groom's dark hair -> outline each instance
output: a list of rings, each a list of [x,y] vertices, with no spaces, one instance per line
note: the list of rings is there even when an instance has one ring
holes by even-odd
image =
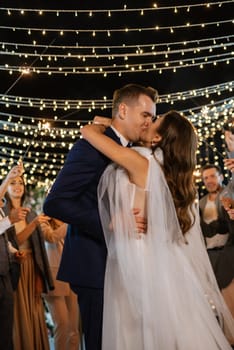
[[[151,87],[147,87],[137,84],[127,84],[121,88],[114,91],[113,97],[112,110],[112,117],[113,117],[117,114],[119,105],[123,102],[127,103],[132,101],[138,99],[140,95],[145,95],[149,97],[154,103],[156,103],[158,96],[158,91],[155,89]]]

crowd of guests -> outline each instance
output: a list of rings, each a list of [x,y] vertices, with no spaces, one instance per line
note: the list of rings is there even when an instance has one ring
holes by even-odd
[[[35,213],[29,206],[25,205],[26,189],[23,164],[19,163],[10,170],[0,187],[0,347],[9,350],[49,350],[49,340],[45,317],[45,307],[49,309],[54,325],[54,344],[55,350],[78,350],[80,346],[81,330],[79,315],[79,305],[76,294],[72,291],[69,283],[57,279],[58,272],[68,227],[66,223],[41,213]],[[201,177],[206,189],[207,194],[200,199],[200,222],[208,255],[220,290],[234,319],[234,176],[227,186],[223,186],[223,176],[220,167],[214,164],[206,164],[201,169]],[[231,158],[225,161],[225,165],[232,173],[234,170],[234,135],[229,131],[225,131],[225,139]],[[234,341],[223,324],[224,332],[230,343],[234,345]]]
[[[53,332],[54,336],[54,350],[79,350],[79,313],[77,299],[75,295],[71,290],[68,283],[56,281],[56,272],[58,268],[62,252],[63,240],[66,233],[66,224],[53,220],[42,213],[38,214],[25,205],[26,189],[23,173],[23,166],[21,163],[11,169],[0,187],[1,206],[0,219],[0,339],[0,348],[21,350],[50,350],[49,335],[45,317],[45,308],[47,307],[51,313],[54,326]]]

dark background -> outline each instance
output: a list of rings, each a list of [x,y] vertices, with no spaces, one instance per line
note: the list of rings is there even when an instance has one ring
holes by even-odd
[[[229,101],[233,94],[233,25],[231,21],[233,13],[233,2],[226,1],[203,3],[196,1],[157,1],[157,7],[165,9],[151,11],[155,2],[147,1],[56,1],[19,1],[8,1],[1,2],[0,17],[0,36],[1,40],[0,61],[1,96],[0,110],[1,118],[0,131],[2,176],[22,156],[24,161],[29,183],[43,183],[47,180],[53,180],[61,166],[70,147],[79,136],[79,126],[92,119],[96,114],[111,116],[111,101],[114,90],[128,83],[137,83],[157,88],[161,98],[157,107],[157,113],[161,114],[172,108],[181,111],[190,118],[197,128],[201,143],[198,158],[199,166],[208,162],[216,162],[222,166],[222,159],[225,154],[225,147],[222,137],[222,125],[233,113],[233,101]],[[46,102],[44,108],[39,108],[38,103],[50,98],[58,103],[62,100],[61,106],[54,110]],[[126,72],[126,68],[119,68],[125,64],[143,66],[142,71]],[[57,12],[45,12],[41,15],[25,9],[53,9]],[[213,87],[208,95],[204,88],[225,83],[227,88]],[[23,101],[21,97],[36,98],[36,102],[31,105]],[[179,92],[189,97],[172,99],[171,94]],[[27,67],[31,70],[29,75],[21,75],[20,68]],[[50,122],[50,129],[39,128],[39,123],[43,123]],[[190,92],[203,88],[202,96],[196,96]],[[183,26],[188,23],[201,24],[193,27],[176,28],[176,26]],[[76,100],[83,103],[81,109],[73,108]],[[219,110],[212,112],[210,103],[219,105]],[[67,103],[71,107],[64,110],[64,100],[73,100]],[[157,68],[146,72],[146,63],[151,69],[155,63]],[[95,72],[90,74],[84,69],[94,67]],[[100,66],[104,69],[102,74],[97,74]],[[67,9],[74,10],[70,14],[62,11]],[[201,23],[213,23],[202,28]],[[173,72],[174,64],[181,66]],[[143,50],[142,54],[135,55],[137,50]],[[108,101],[104,109],[104,95]],[[59,74],[58,67],[62,68],[63,74]],[[128,9],[135,11],[124,11],[124,6]],[[24,15],[19,11],[25,8]],[[204,110],[205,106],[209,107],[208,112]],[[151,30],[157,26],[162,29]],[[42,35],[42,30],[46,30],[46,34]],[[123,11],[114,12],[115,8]],[[65,32],[60,36],[60,29]],[[124,28],[130,28],[126,33]],[[91,32],[81,32],[87,29]],[[179,61],[185,61],[182,66]],[[104,76],[104,71],[110,71]],[[165,66],[170,60],[169,67]],[[204,5],[192,7],[197,4]],[[134,28],[139,30],[130,31]],[[36,73],[39,68],[40,74]],[[99,106],[97,100],[101,101]],[[186,41],[186,45],[181,44]]]

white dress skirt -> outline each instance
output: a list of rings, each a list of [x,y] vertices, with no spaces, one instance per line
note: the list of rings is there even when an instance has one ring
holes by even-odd
[[[194,204],[195,222],[191,230],[184,236],[181,232],[172,198],[163,173],[159,163],[162,162],[162,153],[159,148],[153,156],[150,150],[143,148],[134,149],[149,159],[149,168],[146,189],[141,189],[130,182],[124,169],[114,164],[108,166],[100,181],[98,191],[100,214],[108,250],[104,294],[103,337],[102,350],[230,350],[231,347],[223,332],[224,325],[230,336],[234,338],[234,321],[219,291],[207,254],[202,237],[199,220],[199,214]],[[147,233],[138,235],[136,228],[134,216],[132,212],[133,207],[141,208],[141,215],[147,216]]]

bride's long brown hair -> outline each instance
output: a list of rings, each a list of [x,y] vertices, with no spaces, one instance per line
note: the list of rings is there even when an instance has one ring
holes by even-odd
[[[197,138],[194,127],[189,120],[177,112],[172,110],[162,116],[161,122],[156,132],[163,138],[157,145],[163,150],[164,158],[163,170],[174,201],[178,219],[183,233],[184,234],[190,229],[194,222],[194,216],[192,206],[196,197],[196,191],[193,173],[196,165],[196,160]]]

